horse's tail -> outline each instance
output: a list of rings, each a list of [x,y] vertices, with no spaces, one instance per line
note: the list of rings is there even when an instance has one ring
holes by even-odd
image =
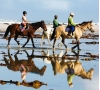
[[[9,33],[10,29],[10,24],[7,28],[3,38],[5,39]]]

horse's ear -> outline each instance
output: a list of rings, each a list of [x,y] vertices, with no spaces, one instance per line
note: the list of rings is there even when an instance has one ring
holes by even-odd
[[[44,20],[42,20],[40,21],[44,23]]]
[[[90,23],[94,22],[92,21],[91,19]]]

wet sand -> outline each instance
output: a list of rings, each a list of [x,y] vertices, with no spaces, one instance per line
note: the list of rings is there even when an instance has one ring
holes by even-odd
[[[72,89],[70,90],[98,90],[99,88],[99,79],[98,81],[99,75],[99,55],[98,57],[99,51],[99,45],[97,44],[93,45],[93,44],[88,45],[85,43],[80,44],[80,46],[81,50],[79,53],[79,59],[78,59],[81,64],[83,69],[87,72],[92,68],[94,69],[94,72],[91,80],[89,79],[83,79],[82,77],[75,75],[73,79],[73,88],[70,88],[68,84],[67,77],[67,75],[64,71],[64,73],[59,72],[59,69],[55,75],[54,72],[54,64],[57,62],[53,63],[51,61],[57,60],[55,59],[59,60],[59,64],[61,62],[61,66],[62,65],[66,65],[66,62],[69,62],[70,60],[73,62],[76,60],[77,56],[72,52],[68,50],[66,53],[66,49],[60,50],[55,49],[54,54],[53,54],[53,50],[51,49],[35,49],[34,51],[34,55],[31,55],[32,54],[32,50],[31,49],[27,49],[26,51],[29,55],[29,57],[25,52],[25,50],[21,48],[17,49],[11,48],[13,49],[1,48],[0,49],[0,73],[1,71],[0,78],[0,88],[3,90],[12,90],[10,89],[19,90],[26,90],[28,89],[33,90],[34,88],[35,87],[30,87],[27,83],[30,82],[37,80],[48,84],[48,86],[42,86],[38,89],[41,90],[66,90],[66,87],[68,90]],[[31,66],[30,63],[30,57],[32,60],[31,62],[34,62],[34,67],[35,69],[35,65],[40,71],[37,73],[36,74],[37,70],[31,73],[29,71],[26,77],[26,83],[24,84],[23,84],[21,79],[21,75],[20,71],[15,71],[17,66],[14,66],[20,64],[21,64],[27,61],[28,63],[26,66],[32,67],[33,63]],[[69,43],[73,40],[68,40],[66,39],[65,41],[68,46],[68,48],[70,48],[75,45]],[[0,39],[1,41],[0,46],[5,46],[7,45],[7,41],[3,39]],[[16,42],[12,39],[11,43],[11,47],[17,47]],[[93,41],[92,39],[82,39],[79,41],[84,42]],[[46,69],[43,74],[42,76],[41,74],[41,70],[46,64]],[[45,44],[43,44],[43,47],[52,47],[47,45],[49,43],[45,40],[44,39]],[[20,40],[21,44],[24,44],[25,41],[26,43],[26,39],[21,38]],[[39,38],[35,38],[34,40],[35,42],[39,42],[42,40]],[[30,41],[26,47],[32,47],[31,44],[31,42]],[[40,44],[35,44],[36,48],[40,47]],[[13,63],[13,62],[16,64],[12,65],[9,65],[10,61],[14,61],[10,63],[14,64]],[[77,49],[75,49],[75,52],[78,53]],[[65,53],[65,55],[62,59],[62,57]],[[55,58],[57,55],[58,57],[59,58]],[[97,42],[98,42],[98,40],[94,40]],[[63,45],[62,48],[65,48]],[[5,81],[8,81],[6,84]],[[57,42],[57,43],[58,44],[60,41]],[[19,49],[19,53],[17,53],[18,51]],[[62,63],[61,61],[65,61],[63,62]],[[54,57],[53,55],[55,55],[55,57]],[[57,45],[56,47],[58,47]],[[17,59],[16,57],[17,55]],[[8,65],[7,63],[8,61]],[[63,68],[62,71],[63,72]],[[4,81],[1,81],[2,80]],[[11,80],[13,81],[10,81]]]

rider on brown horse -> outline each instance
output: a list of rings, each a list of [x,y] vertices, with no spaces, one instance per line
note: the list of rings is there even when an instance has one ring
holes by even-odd
[[[28,20],[26,18],[27,12],[25,11],[23,11],[22,21],[22,25],[23,27],[21,31],[21,32],[25,30],[26,26],[26,23],[28,23]]]

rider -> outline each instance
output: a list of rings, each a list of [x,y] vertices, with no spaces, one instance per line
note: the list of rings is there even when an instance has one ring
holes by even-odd
[[[57,27],[60,25],[57,20],[58,18],[57,14],[56,16],[55,14],[53,22],[53,26],[54,30],[50,40],[52,40],[54,38],[56,26]]]
[[[72,62],[70,66],[69,64],[67,69],[65,69],[65,71],[67,74],[67,79],[68,83],[71,88],[73,87],[73,83],[72,82],[75,75],[74,68],[74,63]]]
[[[23,11],[22,22],[23,27],[21,31],[23,31],[26,27],[26,23],[28,23],[28,20],[26,18],[27,12],[25,11]]]
[[[21,64],[20,70],[21,74],[22,82],[26,82],[26,79],[25,81],[28,70],[28,68]]]
[[[69,17],[68,20],[68,26],[70,29],[68,33],[68,36],[70,36],[71,32],[73,37],[73,32],[75,29],[76,24],[75,24],[73,20],[74,14],[75,13],[71,12]]]

